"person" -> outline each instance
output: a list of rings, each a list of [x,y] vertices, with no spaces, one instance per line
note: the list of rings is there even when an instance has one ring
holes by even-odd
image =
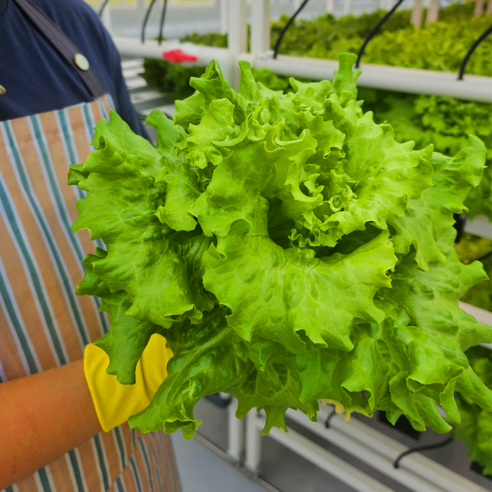
[[[166,375],[165,362],[171,355],[162,337],[153,335],[138,365],[135,385],[123,386],[105,372],[109,362],[108,355],[91,343],[109,331],[109,323],[96,298],[73,295],[84,274],[81,260],[96,248],[87,231],[74,235],[69,228],[77,216],[75,201],[83,197],[82,190],[66,184],[69,165],[84,162],[90,150],[94,124],[115,109],[135,132],[145,137],[145,131],[131,102],[122,74],[120,57],[110,37],[92,8],[81,0],[0,0],[0,178],[0,490],[7,492],[92,492],[97,491],[180,492],[180,485],[171,441],[162,431],[145,434],[130,428],[125,422],[127,418],[145,407]]]

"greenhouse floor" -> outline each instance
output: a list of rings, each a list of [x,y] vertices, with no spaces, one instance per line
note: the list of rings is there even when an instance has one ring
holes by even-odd
[[[223,491],[232,492],[265,492],[266,489],[254,482],[228,461],[217,454],[197,439],[185,440],[180,433],[176,433],[172,437],[182,484],[182,492],[219,492]]]
[[[257,483],[244,472],[227,460],[225,453],[227,446],[227,409],[219,408],[207,400],[201,400],[196,407],[195,416],[205,422],[199,429],[200,437],[186,442],[180,432],[173,435],[178,464],[183,484],[183,492],[223,492],[257,492],[277,490],[283,492],[353,492],[353,489],[268,437],[262,438],[262,459],[259,477],[266,483]],[[455,441],[446,447],[424,452],[426,456],[479,484],[487,490],[492,490],[492,482],[469,469],[470,464],[466,454],[466,447],[459,441]],[[396,492],[409,492],[409,489],[379,473],[341,450],[298,426],[293,422],[289,422],[289,426],[353,465],[362,471],[376,478]],[[417,440],[402,433],[377,420],[357,416],[366,423],[408,446],[435,443],[443,441],[443,436],[429,430]],[[214,446],[206,446],[200,436],[210,442]]]

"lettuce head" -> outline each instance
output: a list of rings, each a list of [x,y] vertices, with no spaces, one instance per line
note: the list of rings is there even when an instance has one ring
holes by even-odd
[[[458,308],[458,300],[470,286],[486,278],[480,263],[461,265],[454,251],[453,214],[464,211],[463,202],[470,190],[478,185],[484,168],[485,148],[473,135],[453,158],[434,153],[432,146],[414,152],[412,142],[396,143],[391,125],[374,123],[372,113],[362,113],[356,87],[359,71],[352,71],[355,55],[343,54],[333,82],[303,83],[290,78],[292,93],[275,92],[255,81],[249,64],[241,61],[241,81],[236,92],[225,80],[218,64],[213,60],[202,77],[190,79],[195,94],[178,103],[173,122],[156,109],[147,120],[159,133],[156,147],[134,134],[116,113],[96,124],[95,148],[84,164],[72,166],[68,180],[88,193],[77,205],[79,216],[72,230],[88,229],[93,239],[101,238],[107,248],[85,258],[86,274],[76,293],[99,296],[112,324],[109,333],[96,342],[110,357],[109,371],[123,384],[133,384],[136,365],[152,333],[164,335],[174,355],[168,365],[168,375],[147,408],[130,418],[130,426],[145,430],[181,431],[189,439],[201,422],[194,418],[193,407],[203,397],[223,390],[238,399],[238,418],[254,408],[266,410],[266,433],[272,426],[285,427],[284,414],[288,408],[300,409],[315,421],[319,400],[330,400],[348,415],[355,410],[370,416],[380,408],[393,423],[403,413],[418,431],[430,427],[442,433],[451,429],[436,408],[440,404],[454,422],[460,419],[454,396],[455,390],[485,411],[492,411],[492,394],[472,369],[464,352],[474,345],[492,341],[492,331]]]

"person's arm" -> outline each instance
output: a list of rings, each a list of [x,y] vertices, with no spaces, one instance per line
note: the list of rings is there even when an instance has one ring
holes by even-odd
[[[0,490],[21,480],[100,432],[101,428],[84,373],[83,359],[64,366],[33,375],[0,384]]]
[[[134,384],[120,384],[115,376],[106,373],[110,360],[106,352],[92,343],[87,346],[82,360],[38,374],[0,384],[0,491],[43,467],[102,431],[108,432],[145,408],[150,402],[156,391],[167,376],[167,363],[172,355],[165,338],[155,333],[150,339],[136,366]]]

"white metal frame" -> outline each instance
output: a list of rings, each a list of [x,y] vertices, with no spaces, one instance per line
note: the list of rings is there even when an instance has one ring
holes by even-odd
[[[329,428],[325,428],[324,421],[329,414],[330,405],[321,409],[318,414],[318,423],[311,422],[307,416],[300,411],[288,410],[287,417],[314,433],[399,483],[416,492],[487,492],[484,488],[424,456],[419,453],[414,453],[403,458],[399,468],[394,468],[393,464],[397,457],[409,448],[354,418],[346,422],[338,415],[331,418]],[[270,431],[269,436],[350,486],[359,491],[391,490],[373,478],[355,468],[287,426],[289,432],[274,428]],[[247,415],[246,440],[246,457],[245,466],[253,473],[257,473],[261,462],[261,431],[265,423],[265,414],[252,411]]]
[[[173,49],[180,49],[187,53],[197,56],[197,60],[189,65],[206,66],[213,59],[218,60],[226,77],[236,86],[238,82],[238,60],[247,60],[255,67],[266,67],[278,74],[297,76],[319,80],[332,78],[334,71],[338,66],[338,61],[285,56],[274,59],[269,51],[270,18],[269,13],[270,0],[252,0],[252,22],[251,53],[247,53],[247,33],[246,0],[229,0],[227,8],[229,45],[227,49],[198,46],[192,44],[164,43],[159,47],[156,42],[147,41],[144,45],[138,39],[114,38],[121,55],[156,58],[162,59],[164,52]],[[492,86],[490,77],[468,75],[461,81],[457,81],[457,74],[404,68],[362,64],[363,73],[359,81],[360,86],[413,93],[447,96],[473,101],[492,102]]]
[[[236,419],[236,413],[238,406],[238,401],[233,397],[228,407],[228,447],[227,454],[232,461],[235,462],[240,463],[244,452],[244,420]]]

